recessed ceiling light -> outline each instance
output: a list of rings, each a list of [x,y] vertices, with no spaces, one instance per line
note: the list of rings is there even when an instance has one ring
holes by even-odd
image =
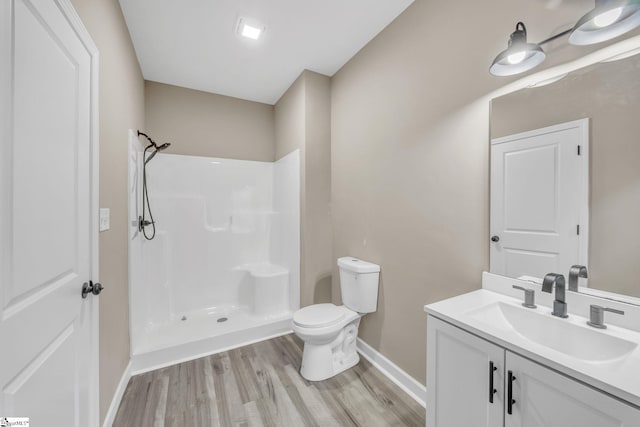
[[[259,28],[254,27],[244,23],[241,34],[245,37],[250,38],[256,40],[260,37],[262,30]]]
[[[237,29],[238,33],[242,36],[254,40],[258,40],[263,32],[264,32],[265,28],[258,23],[252,20],[248,20],[244,18],[240,18]]]

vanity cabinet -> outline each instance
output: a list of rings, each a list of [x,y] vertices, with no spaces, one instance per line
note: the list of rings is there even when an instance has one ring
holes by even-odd
[[[506,368],[515,378],[512,383],[513,404],[511,414],[505,414],[505,427],[566,427],[571,426],[594,427],[621,427],[640,426],[640,411],[606,394],[511,352],[506,350]],[[509,387],[507,374],[505,389]]]
[[[567,427],[571,426],[592,427],[623,427],[640,426],[640,410],[595,389],[520,356],[499,346],[429,315],[427,325],[427,427],[503,427]],[[513,400],[509,405],[509,395]]]
[[[467,427],[502,426],[504,418],[504,368],[505,350],[498,346],[433,317],[429,316],[427,324],[428,343],[427,348],[427,427]]]

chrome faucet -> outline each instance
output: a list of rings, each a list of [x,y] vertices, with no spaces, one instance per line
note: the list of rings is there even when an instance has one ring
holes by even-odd
[[[568,282],[568,290],[571,291],[578,292],[578,278],[588,278],[587,266],[577,265],[573,265],[570,269],[569,273]]]
[[[552,315],[563,318],[568,317],[567,312],[567,305],[565,301],[565,279],[563,275],[554,273],[550,273],[544,276],[542,287],[543,292],[551,293],[554,285],[555,285],[555,299],[553,303],[553,308]]]

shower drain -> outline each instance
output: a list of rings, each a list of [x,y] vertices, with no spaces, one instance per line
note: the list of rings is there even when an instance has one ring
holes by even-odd
[[[187,317],[186,316],[182,316],[181,320],[184,321],[188,320],[187,319]]]
[[[217,321],[219,323],[225,322],[229,319],[226,317],[220,317],[222,318],[218,318]]]

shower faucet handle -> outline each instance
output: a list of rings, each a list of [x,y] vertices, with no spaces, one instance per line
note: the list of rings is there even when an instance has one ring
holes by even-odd
[[[513,284],[513,288],[519,290],[524,291],[524,301],[522,305],[527,308],[537,308],[536,304],[535,303],[535,291],[532,289],[528,289],[520,286],[514,285]]]
[[[142,216],[139,216],[138,219],[137,223],[138,227],[138,231],[142,232],[144,228],[145,227],[154,224],[154,221],[144,220],[143,220]]]

